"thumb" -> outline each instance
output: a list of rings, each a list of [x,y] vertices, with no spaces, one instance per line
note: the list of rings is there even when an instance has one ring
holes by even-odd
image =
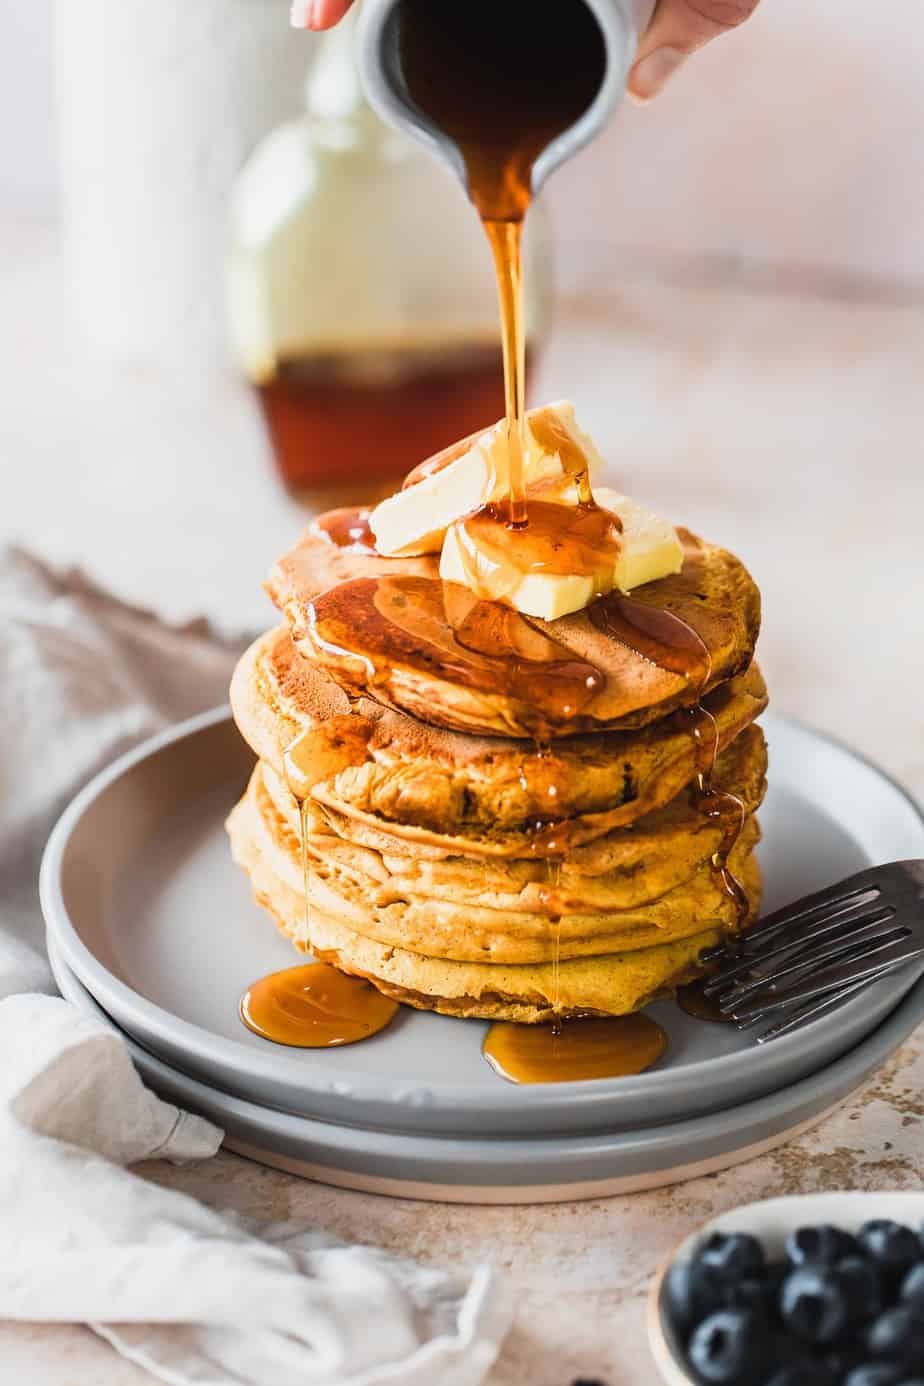
[[[640,44],[638,55],[629,77],[628,90],[638,101],[645,102],[655,96],[686,56],[712,39],[744,22],[756,8],[758,0],[659,0],[654,16]]]

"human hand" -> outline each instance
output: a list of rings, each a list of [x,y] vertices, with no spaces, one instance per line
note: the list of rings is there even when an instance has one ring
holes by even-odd
[[[649,26],[640,43],[637,57],[628,78],[628,91],[638,102],[647,102],[655,96],[687,56],[714,38],[744,22],[756,9],[758,0],[659,0]],[[344,13],[349,3],[340,4],[340,12]]]
[[[641,42],[638,55],[629,76],[628,89],[636,100],[644,102],[655,96],[686,57],[711,39],[743,22],[756,8],[758,0],[659,0],[652,19]],[[316,30],[333,27],[350,8],[352,0],[292,0],[291,19],[294,26]]]

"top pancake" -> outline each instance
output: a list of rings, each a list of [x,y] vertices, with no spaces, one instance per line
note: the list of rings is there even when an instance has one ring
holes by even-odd
[[[701,694],[734,677],[750,664],[759,628],[760,600],[756,586],[738,558],[681,530],[685,559],[681,572],[634,590],[631,600],[634,611],[661,613],[696,644],[697,677],[673,661],[659,659],[643,636],[633,648],[623,622],[618,635],[597,626],[585,610],[548,622],[503,611],[517,623],[518,678],[509,678],[510,659],[480,652],[487,646],[457,641],[459,610],[468,626],[474,616],[490,617],[494,603],[477,603],[467,589],[439,582],[437,558],[393,559],[334,545],[318,528],[309,528],[295,547],[275,564],[266,589],[287,618],[297,649],[352,694],[365,696],[431,724],[482,735],[547,739],[584,732],[638,728],[660,719],[675,708],[696,704]],[[580,688],[582,670],[595,671],[601,687],[578,703],[545,694],[551,650],[558,670]],[[423,614],[405,620],[409,593],[416,609],[419,592],[426,592]]]

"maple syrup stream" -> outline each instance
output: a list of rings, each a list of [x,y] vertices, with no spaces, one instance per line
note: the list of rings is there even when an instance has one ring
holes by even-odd
[[[525,482],[525,341],[522,282],[522,225],[531,201],[533,165],[546,147],[579,119],[593,102],[605,75],[605,44],[596,20],[584,4],[563,7],[553,22],[530,0],[469,0],[465,5],[439,6],[428,0],[401,0],[397,7],[398,47],[403,78],[411,101],[455,143],[464,165],[469,195],[482,221],[494,259],[501,313],[508,451],[504,524],[520,529],[528,524]]]

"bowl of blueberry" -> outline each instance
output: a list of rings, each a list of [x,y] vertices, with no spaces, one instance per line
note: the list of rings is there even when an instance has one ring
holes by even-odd
[[[746,1205],[715,1219],[682,1242],[653,1285],[649,1305],[649,1337],[655,1360],[668,1386],[924,1386],[924,1193],[858,1193],[844,1192],[782,1198]]]

